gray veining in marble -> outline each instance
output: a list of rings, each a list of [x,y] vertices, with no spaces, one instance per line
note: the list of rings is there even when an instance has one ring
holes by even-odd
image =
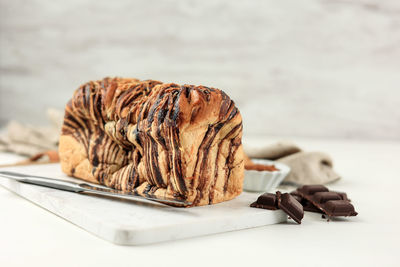
[[[0,0],[0,125],[12,118],[33,123],[43,121],[45,108],[49,106],[62,108],[77,86],[88,80],[117,75],[214,86],[223,89],[237,102],[244,117],[245,133],[250,134],[288,135],[349,138],[400,139],[400,0],[355,0],[349,1],[327,0],[201,1],[96,1],[92,0],[58,1],[43,0],[21,1]]]

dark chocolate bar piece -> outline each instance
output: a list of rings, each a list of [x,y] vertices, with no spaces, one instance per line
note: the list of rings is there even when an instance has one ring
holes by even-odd
[[[267,209],[271,210],[275,210],[278,208],[277,203],[277,199],[276,194],[268,193],[264,193],[264,194],[258,197],[257,201],[251,204],[250,206],[253,207]]]
[[[269,193],[265,193],[258,197],[257,201],[251,204],[250,207],[252,207],[272,210],[281,209],[287,214],[295,221],[300,224],[302,219],[304,215],[303,207],[301,203],[297,201],[295,197],[287,193],[283,194],[277,190],[276,194]]]
[[[303,195],[299,193],[298,190],[295,190],[289,193],[297,199],[303,206],[306,206],[308,203],[308,201],[301,196]],[[346,193],[344,192],[332,191],[328,191],[329,192],[333,192],[338,194],[342,200],[347,200],[351,202],[350,198],[349,200]],[[316,193],[318,193],[327,192],[325,191],[320,191]]]
[[[322,185],[304,185],[304,186],[298,189],[298,191],[302,191],[300,192],[307,195],[312,195],[316,193],[317,192],[328,192],[329,190],[328,188]]]
[[[301,195],[297,192],[297,190],[290,192],[290,196],[291,194],[297,201],[301,203],[301,202],[303,199]]]
[[[257,201],[249,205],[252,207],[267,209],[271,210],[282,209],[291,218],[295,221],[300,224],[304,216],[304,211],[309,211],[319,213],[328,218],[338,216],[355,216],[358,214],[348,198],[346,193],[333,191],[329,191],[324,185],[306,185],[292,192],[283,194],[277,190],[276,194],[266,193],[258,197]]]
[[[303,206],[304,211],[307,211],[317,213],[323,213],[323,211],[318,208],[311,203],[312,202],[306,201],[306,204],[304,205]]]
[[[342,192],[329,191],[325,186],[319,185],[306,185],[296,190],[296,193],[302,196],[301,203],[305,206],[303,210],[309,211],[313,211],[314,207],[320,212],[327,215],[328,217],[343,216],[356,216],[357,213],[347,197],[347,194]]]
[[[343,192],[331,191],[325,192],[327,191],[320,191],[315,193],[314,192],[313,198],[318,202],[325,202],[329,200],[340,200],[338,199],[350,201],[350,199],[348,199],[347,194]],[[310,202],[306,199],[301,196],[303,195],[299,193],[298,190],[295,190],[289,193],[298,200],[303,206],[304,211],[307,211],[317,213],[324,213],[323,211],[315,206]],[[320,189],[324,190],[319,186],[318,185],[317,189],[322,190]],[[314,185],[312,189],[316,188]]]
[[[301,221],[304,216],[304,212],[303,207],[293,196],[288,193],[281,194],[281,192],[277,191],[276,194],[278,198],[278,207],[281,209],[287,214],[295,221],[299,224],[301,224]]]
[[[302,195],[296,190],[293,191],[289,193],[293,196],[297,196],[302,197]]]
[[[351,202],[350,198],[349,200],[346,193],[344,192],[331,191],[334,192],[335,192],[340,195],[340,196],[342,200],[346,200],[350,202]]]
[[[289,193],[296,198],[296,200],[300,202],[303,207],[303,210],[306,211],[319,213],[323,213],[323,212],[308,201],[307,199],[303,198],[301,194],[296,190]]]
[[[337,216],[355,216],[358,214],[355,211],[354,207],[349,201],[345,200],[331,200],[327,202],[324,208],[327,215],[332,217]]]
[[[342,197],[338,194],[334,192],[318,192],[313,195],[313,200],[317,202],[322,204],[330,200],[342,200]]]

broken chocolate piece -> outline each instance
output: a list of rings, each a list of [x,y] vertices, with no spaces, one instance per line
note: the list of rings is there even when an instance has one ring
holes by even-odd
[[[349,200],[346,193],[345,192],[341,192],[333,191],[331,192],[336,192],[340,196],[342,200],[346,200],[350,202],[351,202],[350,198]]]
[[[302,204],[306,203],[307,207],[308,208],[304,207],[304,210],[309,211],[313,211],[313,206],[318,210],[329,217],[342,216],[355,216],[358,214],[355,210],[349,199],[347,198],[347,194],[342,192],[329,191],[325,186],[319,185],[306,185],[296,190],[296,194],[301,195],[303,199],[301,201]]]
[[[322,204],[330,200],[342,200],[342,197],[338,194],[334,192],[318,192],[313,195],[313,200],[317,202]]]
[[[303,207],[293,196],[288,193],[281,194],[281,192],[277,191],[278,203],[278,207],[284,211],[287,214],[295,221],[299,224],[301,224],[301,221],[304,215]]]
[[[303,206],[304,211],[307,211],[317,213],[323,213],[323,211],[322,211],[318,208],[308,201],[306,200],[305,202],[307,203],[304,205]]]
[[[299,224],[304,216],[304,211],[316,212],[317,213],[322,213],[323,218],[328,218],[328,221],[331,217],[342,216],[355,216],[358,214],[348,198],[346,193],[342,192],[331,191],[323,185],[306,185],[292,192],[283,194],[278,190],[276,194],[266,193],[258,197],[257,201],[249,205],[252,207],[267,209],[272,210],[281,209]]]
[[[291,192],[290,193],[296,200],[302,204],[301,202],[303,199],[301,195],[297,192],[297,190]]]
[[[260,204],[269,206],[274,207],[276,207],[277,199],[275,194],[270,193],[266,193],[262,195],[257,199],[257,203]]]
[[[308,195],[312,195],[317,192],[328,192],[329,190],[329,189],[322,185],[304,185],[304,186],[300,188],[297,190],[298,192],[301,191],[301,193]]]
[[[303,207],[301,203],[293,196],[291,194],[287,193],[282,194],[281,192],[277,191],[276,194],[269,193],[265,193],[258,197],[257,201],[251,204],[250,207],[252,207],[272,210],[281,209],[287,214],[295,221],[300,224],[302,219],[304,215]]]
[[[325,203],[327,204],[323,207],[327,215],[331,217],[338,216],[357,216],[357,211],[356,213],[354,207],[349,201],[343,200],[331,200]]]
[[[264,193],[264,194],[258,197],[257,201],[251,204],[250,206],[253,207],[267,209],[271,210],[275,210],[278,208],[277,205],[277,198],[275,194],[269,193]]]

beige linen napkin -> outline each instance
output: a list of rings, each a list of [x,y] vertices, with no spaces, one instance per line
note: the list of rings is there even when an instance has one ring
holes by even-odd
[[[284,181],[288,183],[303,184],[326,184],[334,181],[340,179],[340,177],[333,169],[333,162],[330,156],[321,152],[304,152],[296,145],[290,142],[282,141],[263,147],[245,147],[246,154],[251,158],[260,158],[274,160],[281,162],[291,167],[291,171]]]
[[[47,109],[47,116],[52,125],[45,127],[39,127],[22,124],[16,121],[9,122],[4,132],[0,136],[0,151],[6,151],[28,156],[33,156],[39,153],[42,153],[49,150],[57,150],[58,142],[63,119],[63,112],[55,109]]]

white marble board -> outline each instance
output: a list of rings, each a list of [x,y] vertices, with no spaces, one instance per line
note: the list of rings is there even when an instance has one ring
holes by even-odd
[[[230,201],[214,205],[190,208],[177,208],[156,204],[148,204],[115,200],[62,191],[49,188],[26,184],[0,177],[0,184],[19,195],[42,207],[89,232],[105,240],[122,245],[139,245],[186,238],[256,227],[283,222],[287,220],[287,216],[282,212],[250,208],[249,204],[257,198],[258,194],[254,194],[245,192],[235,199]],[[61,172],[59,164],[47,164],[45,165],[37,165],[3,168],[1,170],[10,170],[22,173],[69,180],[76,180],[66,176]]]

